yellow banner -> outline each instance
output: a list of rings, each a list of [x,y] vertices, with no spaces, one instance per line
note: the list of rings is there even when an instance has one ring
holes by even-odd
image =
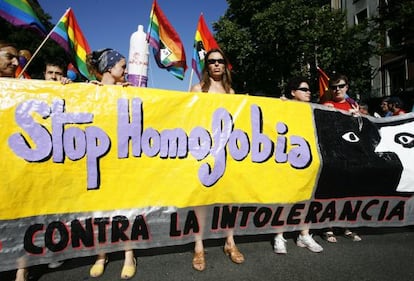
[[[311,199],[320,165],[311,108],[310,104],[243,95],[188,93],[155,89],[74,83],[67,85],[45,81],[0,79],[0,114],[1,118],[0,143],[0,197],[5,199],[0,206],[0,220],[52,214],[116,210],[154,206],[166,206],[185,207],[221,203],[225,204],[242,203],[292,203]]]

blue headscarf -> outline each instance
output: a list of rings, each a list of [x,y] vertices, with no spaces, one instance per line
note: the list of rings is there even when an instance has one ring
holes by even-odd
[[[126,58],[125,57],[115,50],[111,49],[103,49],[105,50],[98,51],[96,52],[101,54],[100,55],[95,61],[98,72],[103,73],[107,71],[113,67],[117,63],[122,59]]]

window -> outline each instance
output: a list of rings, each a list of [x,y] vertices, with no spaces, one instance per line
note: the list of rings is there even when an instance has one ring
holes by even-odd
[[[367,9],[365,9],[361,11],[355,15],[355,25],[361,24],[366,21],[367,21],[368,16],[368,12]]]

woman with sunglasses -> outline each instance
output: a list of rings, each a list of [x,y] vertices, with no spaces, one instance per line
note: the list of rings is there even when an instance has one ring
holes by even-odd
[[[101,50],[95,51],[87,55],[87,64],[89,72],[97,77],[97,81],[91,81],[91,83],[102,85],[119,85],[126,86],[130,84],[125,81],[126,69],[126,61],[125,57],[115,50],[111,49],[103,49]],[[136,274],[136,261],[133,250],[129,250],[125,250],[125,258],[123,267],[121,273],[121,279],[130,279]],[[98,277],[102,275],[108,260],[106,253],[100,253],[97,257],[95,264],[90,268],[90,277]]]
[[[300,77],[296,77],[291,79],[287,86],[286,93],[286,97],[293,100],[303,102],[311,102],[311,92],[309,87],[309,83],[306,78]],[[309,228],[304,228],[306,229],[301,230],[299,235],[296,241],[297,246],[308,249],[313,252],[318,253],[323,251],[323,249],[313,238],[309,233]],[[287,252],[286,244],[287,242],[284,237],[282,232],[277,233],[274,239],[274,252],[278,254],[286,254]]]
[[[219,49],[212,49],[205,55],[205,62],[204,67],[202,71],[202,75],[201,82],[195,85],[191,88],[191,92],[199,92],[222,93],[228,93],[233,94],[235,93],[231,86],[232,81],[231,78],[231,73],[229,67],[229,63],[223,52]]]
[[[232,81],[231,78],[231,73],[229,67],[229,63],[223,52],[219,49],[212,49],[205,55],[205,62],[202,74],[202,79],[200,83],[195,85],[191,88],[191,92],[218,93],[234,94],[235,93],[231,86]],[[205,255],[203,242],[201,234],[195,237],[195,245],[192,263],[193,268],[198,271],[203,271],[206,267]],[[231,261],[237,264],[240,264],[244,262],[244,256],[238,249],[235,243],[232,231],[227,232],[226,241],[224,247],[224,253],[230,257]],[[197,207],[195,210],[199,218],[206,218],[206,211],[204,207]],[[203,226],[201,221],[200,233],[202,233]]]

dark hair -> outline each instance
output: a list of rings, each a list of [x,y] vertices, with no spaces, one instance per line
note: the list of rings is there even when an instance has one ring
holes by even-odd
[[[368,104],[364,102],[359,102],[359,106],[360,108],[364,108],[364,109],[368,110],[369,108]]]
[[[222,50],[217,48],[215,48],[208,51],[205,56],[205,61],[204,66],[202,72],[202,79],[201,84],[202,92],[208,92],[211,83],[210,81],[210,77],[208,69],[208,65],[207,61],[210,54],[217,52],[221,54],[225,61],[225,71],[224,73],[221,81],[226,92],[226,93],[230,93],[232,81],[231,74],[229,67],[229,62],[227,58]]]
[[[103,74],[109,70],[117,63],[122,59],[125,59],[125,57],[117,51],[110,48],[100,49],[101,50],[94,51],[86,56],[86,62],[89,73],[95,75],[98,80],[101,81]]]
[[[403,107],[403,103],[401,99],[398,97],[391,97],[388,102],[388,104],[394,105],[399,108],[402,108]]]
[[[346,84],[349,84],[349,80],[348,80],[347,76],[346,76],[342,74],[335,74],[329,81],[329,85],[332,86],[330,85],[338,84],[340,80],[344,80]]]
[[[0,40],[0,49],[3,48],[8,47],[12,47],[16,49],[17,49],[16,45],[12,43],[2,40]]]
[[[86,58],[86,62],[87,68],[89,73],[95,76],[96,76],[97,80],[101,82],[103,73],[99,72],[98,67],[99,69],[99,59],[103,53],[112,49],[106,48],[105,49],[101,49],[96,51],[94,51],[89,54],[87,54]]]
[[[45,72],[47,66],[55,66],[60,68],[61,70],[62,68],[63,76],[66,77],[67,75],[67,65],[66,61],[63,60],[59,58],[52,58],[54,59],[50,59],[46,60],[45,65]]]
[[[295,77],[291,79],[287,85],[286,89],[285,96],[290,99],[293,99],[293,96],[291,95],[291,91],[293,91],[297,90],[300,86],[301,83],[307,83],[309,86],[310,84],[307,78],[301,77]]]

